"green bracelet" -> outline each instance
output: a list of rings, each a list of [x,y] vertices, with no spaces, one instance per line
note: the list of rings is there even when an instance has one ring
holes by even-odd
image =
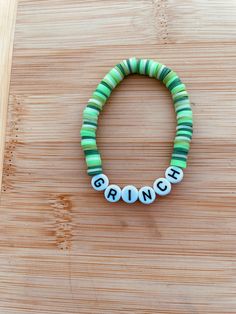
[[[87,172],[92,178],[91,182],[94,189],[100,191],[105,190],[104,195],[108,201],[115,202],[121,198],[128,203],[133,203],[138,199],[145,204],[149,204],[153,202],[158,195],[167,195],[171,189],[171,183],[176,183],[181,181],[183,177],[183,170],[187,165],[187,158],[190,147],[190,142],[192,138],[193,126],[192,111],[188,94],[185,86],[180,79],[177,74],[165,65],[150,59],[137,59],[134,57],[122,61],[107,73],[98,85],[83,112],[83,124],[81,130],[81,143],[85,156],[87,167]],[[101,111],[112,91],[124,78],[131,74],[138,74],[145,75],[156,78],[163,82],[170,91],[173,99],[177,122],[176,133],[170,165],[165,172],[165,178],[160,178],[155,181],[153,187],[142,187],[139,191],[133,186],[125,186],[122,191],[117,185],[110,185],[107,176],[103,174],[101,157],[96,142],[96,132],[98,124],[98,118]]]

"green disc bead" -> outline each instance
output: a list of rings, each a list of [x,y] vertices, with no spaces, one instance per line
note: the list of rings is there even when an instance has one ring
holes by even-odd
[[[123,60],[120,64],[119,68],[122,72],[123,75],[126,76],[130,74],[130,69],[129,71],[128,62],[127,64],[126,60]]]
[[[109,97],[111,93],[111,89],[109,89],[102,81],[97,87],[96,91],[98,91],[104,95],[104,96],[108,98]]]
[[[176,79],[178,79],[178,76],[177,75],[174,71],[170,71],[167,75],[163,80],[163,82],[166,86],[167,87]]]
[[[186,84],[180,84],[182,83],[179,84],[173,88],[171,90],[171,94],[174,95],[175,95],[181,92],[185,91],[186,86],[184,85]]]
[[[132,73],[137,73],[137,59],[134,57],[129,59],[130,61]]]
[[[150,64],[149,73],[150,78],[151,77],[155,77],[155,73],[157,73],[157,69],[158,65],[155,61],[151,60]]]
[[[140,62],[139,70],[139,74],[144,75],[145,74],[145,70],[147,62],[147,59],[142,59]]]

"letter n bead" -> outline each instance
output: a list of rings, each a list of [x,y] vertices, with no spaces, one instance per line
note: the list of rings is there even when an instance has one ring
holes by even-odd
[[[153,189],[153,188],[146,186],[142,187],[139,191],[139,198],[140,202],[142,202],[144,204],[149,204],[153,203],[156,198],[156,194],[154,190]]]

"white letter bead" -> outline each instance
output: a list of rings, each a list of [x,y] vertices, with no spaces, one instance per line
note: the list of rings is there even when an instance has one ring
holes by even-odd
[[[137,188],[135,186],[131,185],[129,185],[125,186],[122,190],[122,198],[124,202],[129,203],[135,203],[133,202],[137,201],[139,193],[138,192]]]
[[[169,182],[174,184],[179,182],[182,181],[183,177],[183,170],[180,168],[175,166],[171,166],[167,168],[165,174],[166,178]]]
[[[154,190],[158,195],[163,196],[169,194],[171,190],[171,185],[169,181],[167,179],[163,178],[159,178],[156,180],[155,181],[153,185]]]
[[[121,196],[121,190],[119,186],[117,185],[109,185],[106,189],[104,193],[105,198],[110,202],[116,202],[120,200]]]
[[[149,204],[153,203],[156,198],[156,194],[154,190],[152,190],[154,189],[148,186],[146,186],[142,187],[139,191],[139,198],[140,202],[142,202],[144,204]]]
[[[103,174],[100,174],[93,176],[91,180],[91,184],[94,189],[98,191],[101,191],[106,189],[109,184],[109,180],[107,176]]]

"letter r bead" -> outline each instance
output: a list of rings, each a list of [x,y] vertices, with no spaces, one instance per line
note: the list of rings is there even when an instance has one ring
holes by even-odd
[[[106,189],[104,193],[104,195],[107,201],[112,202],[118,202],[120,200],[121,196],[121,190],[119,186],[114,184],[113,185],[109,185]]]

